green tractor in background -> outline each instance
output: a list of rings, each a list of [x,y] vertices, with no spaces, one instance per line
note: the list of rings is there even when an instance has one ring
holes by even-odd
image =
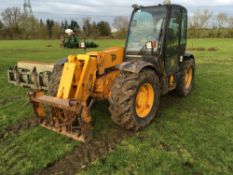
[[[80,48],[85,48],[83,49],[90,48],[97,48],[98,46],[97,44],[92,41],[88,42],[84,39],[84,41],[82,42],[79,41],[78,35],[73,32],[73,30],[69,29],[67,29],[65,30],[66,36],[62,38],[62,47],[67,48],[73,48],[71,49]]]
[[[68,29],[66,30],[65,31],[66,35],[63,40],[63,44],[64,48],[79,48],[79,43],[78,36],[72,31],[74,30]]]

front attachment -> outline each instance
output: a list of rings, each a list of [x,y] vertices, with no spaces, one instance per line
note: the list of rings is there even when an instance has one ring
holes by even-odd
[[[82,104],[76,100],[66,100],[54,97],[47,96],[42,93],[44,92],[38,91],[29,92],[30,101],[33,105],[34,110],[40,121],[41,126],[48,129],[63,135],[82,142],[86,142],[92,139],[92,132],[91,119],[89,113],[89,108],[84,104]]]
[[[8,82],[17,86],[25,87],[36,90],[48,90],[49,83],[51,74],[54,67],[54,64],[50,64],[38,62],[26,61],[21,61],[17,63],[17,65],[8,69]]]

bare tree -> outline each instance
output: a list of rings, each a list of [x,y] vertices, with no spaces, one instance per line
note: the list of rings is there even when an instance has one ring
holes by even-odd
[[[218,37],[222,36],[221,35],[221,30],[226,24],[228,20],[228,18],[227,14],[223,13],[219,13],[216,18],[217,19],[218,31]]]
[[[230,28],[233,28],[233,17],[229,17],[228,20],[228,24]]]
[[[121,17],[117,17],[114,19],[113,26],[114,27],[119,31],[121,32],[122,31],[127,31],[128,25],[129,22],[128,17],[120,16]]]
[[[194,28],[200,28],[198,29],[202,28],[200,29],[208,28],[209,24],[209,22],[213,14],[212,12],[207,9],[202,10],[204,11],[197,11],[193,16],[191,20],[191,22],[190,26]]]
[[[90,36],[91,34],[91,29],[92,27],[90,22],[90,18],[84,18],[83,21],[83,29],[85,36]]]
[[[125,35],[126,37],[129,22],[128,17],[122,16],[118,17],[117,16],[114,20],[113,25],[113,27],[117,29],[117,32],[118,38],[125,38]]]
[[[201,28],[208,28],[209,23],[211,16],[212,18],[213,12],[209,11],[208,9],[204,9],[199,15],[200,25]]]
[[[227,14],[223,13],[219,13],[216,18],[217,19],[218,27],[221,28],[225,25],[226,25],[227,21],[228,21],[228,17]]]
[[[4,25],[0,19],[0,29],[2,29]]]
[[[2,19],[5,25],[9,27],[14,26],[18,26],[20,21],[21,13],[21,12],[20,8],[16,7],[11,7],[13,8],[8,8],[3,11],[1,15],[2,17]]]
[[[198,13],[196,13],[190,18],[189,22],[190,20],[189,25],[189,27],[192,28],[196,29],[200,28],[199,19]]]
[[[93,22],[91,26],[91,35],[95,38],[97,38],[99,36],[99,32],[96,22]]]
[[[233,16],[232,16],[228,18],[228,23],[229,27],[228,32],[228,37],[231,37],[232,39],[233,35]]]
[[[22,33],[21,37],[24,39],[29,39],[30,37],[32,38],[35,34],[37,25],[38,21],[34,16],[25,15],[21,15],[19,19],[20,23],[19,24],[19,28],[21,29]]]

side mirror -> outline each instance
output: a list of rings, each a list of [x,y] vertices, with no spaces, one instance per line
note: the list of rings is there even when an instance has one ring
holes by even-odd
[[[149,41],[145,43],[146,48],[149,50],[155,49],[157,46],[157,44],[155,40],[151,41]]]
[[[145,43],[146,49],[151,50],[152,48],[152,43],[153,42],[149,41]]]

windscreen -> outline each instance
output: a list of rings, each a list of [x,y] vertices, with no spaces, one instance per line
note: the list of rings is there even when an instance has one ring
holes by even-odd
[[[142,54],[146,52],[151,52],[151,50],[150,50],[145,47],[145,43],[148,42],[152,41],[156,41],[156,43],[159,43],[160,38],[160,34],[162,31],[162,26],[166,16],[166,9],[163,7],[149,7],[151,8],[146,8],[138,9],[133,15],[129,30],[128,42],[127,45],[126,50],[128,53],[131,52],[139,54]],[[158,48],[157,46],[154,50],[156,52]]]

